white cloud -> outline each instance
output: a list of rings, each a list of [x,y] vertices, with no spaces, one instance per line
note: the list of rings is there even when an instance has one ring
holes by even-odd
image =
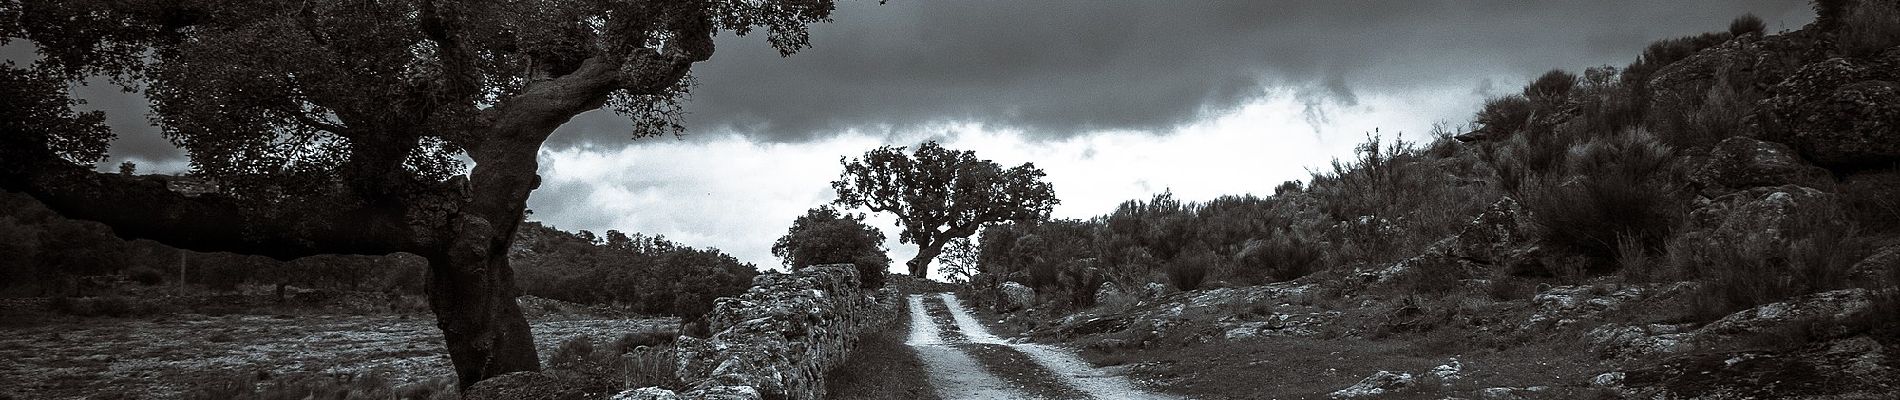
[[[1408,140],[1422,141],[1433,120],[1464,121],[1482,100],[1467,87],[1444,87],[1393,94],[1366,93],[1356,104],[1331,111],[1336,117],[1316,130],[1303,115],[1306,105],[1290,93],[1278,93],[1225,115],[1213,116],[1170,132],[1102,132],[1056,140],[1036,140],[1037,135],[973,124],[955,124],[899,133],[897,139],[849,134],[803,143],[761,143],[737,134],[693,134],[679,140],[665,139],[638,142],[619,148],[584,146],[542,152],[544,185],[529,202],[535,218],[566,230],[620,231],[659,234],[686,245],[717,248],[766,269],[781,265],[769,252],[771,243],[806,209],[831,201],[835,196],[827,184],[838,176],[840,156],[855,157],[881,144],[912,145],[933,138],[952,148],[973,150],[981,157],[1009,166],[1031,161],[1046,171],[1062,203],[1053,214],[1063,218],[1086,218],[1111,212],[1118,203],[1170,190],[1184,200],[1205,200],[1228,194],[1268,195],[1282,181],[1307,179],[1309,168],[1320,168],[1336,157],[1344,157],[1375,128],[1388,138],[1402,131]],[[913,246],[899,244],[893,217],[875,214],[870,221],[887,234],[894,271],[903,271],[902,263],[916,253]]]

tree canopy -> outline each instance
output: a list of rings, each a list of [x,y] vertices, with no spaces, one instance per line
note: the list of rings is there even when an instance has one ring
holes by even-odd
[[[864,287],[882,287],[883,276],[891,263],[883,247],[885,236],[881,231],[864,223],[862,214],[842,213],[827,205],[809,209],[806,214],[798,217],[785,235],[776,240],[772,248],[773,255],[781,258],[788,267],[798,269],[813,265],[840,263],[854,264],[858,269]]]
[[[883,146],[867,152],[858,160],[841,159],[844,169],[839,180],[831,182],[838,195],[836,204],[852,207],[863,207],[875,212],[889,212],[897,216],[900,242],[918,245],[920,252],[906,264],[913,276],[924,277],[931,260],[937,257],[950,239],[970,237],[985,224],[1004,221],[1046,219],[1053,206],[1059,203],[1050,184],[1041,180],[1046,174],[1029,162],[1005,170],[995,162],[977,159],[974,152],[947,149],[933,141],[924,143],[911,154],[905,154],[904,147]]]
[[[606,106],[632,118],[630,137],[679,132],[680,98],[691,88],[690,66],[711,57],[717,33],[760,31],[785,56],[808,45],[807,24],[828,21],[832,0],[534,0],[499,2],[431,0],[259,1],[171,0],[0,0],[0,43],[25,39],[43,58],[33,65],[0,67],[0,186],[29,194],[63,215],[106,223],[121,237],[149,239],[197,251],[226,251],[291,259],[313,255],[414,253],[430,260],[429,295],[463,386],[506,372],[539,369],[534,349],[518,307],[506,252],[523,217],[527,196],[538,186],[537,154],[548,135],[575,115]],[[158,177],[96,173],[89,165],[103,159],[113,137],[99,113],[74,113],[65,84],[101,75],[145,96],[164,135],[189,155],[192,174],[216,188],[206,192],[175,191]]]

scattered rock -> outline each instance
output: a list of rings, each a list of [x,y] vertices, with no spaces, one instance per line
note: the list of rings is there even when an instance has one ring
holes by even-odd
[[[1462,378],[1463,366],[1456,358],[1452,358],[1447,363],[1436,366],[1429,371],[1429,375],[1437,381],[1442,386],[1448,386]]]
[[[1600,374],[1591,379],[1590,383],[1593,387],[1610,388],[1620,387],[1628,374],[1620,371],[1613,371]]]
[[[1710,156],[1690,173],[1690,181],[1702,187],[1705,195],[1717,196],[1738,190],[1757,187],[1793,184],[1808,187],[1821,187],[1830,182],[1831,178],[1826,170],[1801,161],[1794,150],[1783,144],[1763,141],[1747,137],[1737,136],[1722,141],[1710,152]]]
[[[1586,333],[1585,337],[1591,342],[1591,350],[1604,358],[1617,359],[1626,359],[1659,354],[1676,354],[1691,351],[1695,347],[1689,342],[1693,335],[1689,330],[1689,324],[1647,324],[1627,326],[1606,325],[1595,328]]]
[[[678,394],[671,390],[655,387],[646,387],[642,388],[628,390],[621,392],[612,397],[611,400],[680,400],[681,398]]]
[[[1351,386],[1331,393],[1330,397],[1336,399],[1359,398],[1367,398],[1387,395],[1410,386],[1415,382],[1414,377],[1408,373],[1397,373],[1382,370],[1374,373]]]
[[[1004,282],[1000,287],[1003,303],[999,305],[1004,308],[998,312],[1011,312],[1028,309],[1034,305],[1035,294],[1034,290],[1020,283],[1012,282]]]
[[[1496,387],[1481,389],[1478,393],[1480,398],[1487,400],[1518,400],[1535,398],[1539,398],[1540,393],[1550,390],[1549,386],[1531,386],[1522,388],[1512,387]]]
[[[1677,283],[1643,286],[1626,286],[1615,288],[1593,285],[1560,286],[1548,289],[1532,297],[1531,302],[1536,309],[1526,322],[1531,326],[1543,325],[1566,326],[1578,320],[1595,316],[1604,312],[1620,309],[1623,305],[1640,299],[1671,298],[1690,294],[1699,285],[1690,281]]]
[[[1104,282],[1097,289],[1094,296],[1097,305],[1113,307],[1118,307],[1134,303],[1138,300],[1134,295],[1122,289],[1122,287],[1112,282]]]

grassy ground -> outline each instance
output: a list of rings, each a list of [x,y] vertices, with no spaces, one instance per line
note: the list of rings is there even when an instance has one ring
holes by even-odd
[[[828,398],[848,400],[862,399],[867,400],[891,399],[934,400],[940,399],[928,382],[927,373],[923,364],[905,343],[910,326],[909,319],[904,317],[908,312],[906,303],[900,302],[899,317],[890,329],[861,339],[857,347],[847,359],[842,367],[829,373],[826,379]]]
[[[1557,343],[1533,344],[1500,351],[1487,349],[1461,355],[1443,355],[1421,352],[1416,342],[1402,338],[1375,340],[1352,338],[1323,339],[1283,337],[1271,337],[1174,347],[1109,352],[1085,351],[1084,357],[1102,366],[1128,364],[1133,376],[1172,393],[1206,399],[1325,398],[1329,393],[1352,385],[1380,369],[1420,375],[1454,356],[1464,365],[1464,377],[1447,387],[1424,387],[1397,397],[1435,399],[1491,387],[1552,386],[1540,395],[1546,398],[1593,398],[1596,392],[1580,385],[1602,369],[1592,357]]]
[[[439,331],[431,317],[398,315],[224,315],[179,314],[140,318],[47,318],[28,325],[10,325],[0,332],[0,382],[8,382],[0,391],[0,397],[43,399],[96,398],[131,394],[128,398],[178,398],[206,382],[226,380],[233,376],[252,376],[268,381],[312,375],[381,376],[397,384],[427,380],[452,374]],[[562,340],[578,335],[595,336],[597,341],[649,325],[675,323],[673,319],[535,321],[531,323],[540,352],[545,358]]]

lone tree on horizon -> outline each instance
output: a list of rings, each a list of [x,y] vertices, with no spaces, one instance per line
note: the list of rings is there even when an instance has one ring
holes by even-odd
[[[839,180],[831,182],[838,195],[835,204],[850,207],[863,207],[875,212],[890,212],[896,216],[900,242],[918,245],[919,252],[905,264],[913,277],[926,277],[929,263],[939,255],[951,239],[970,237],[985,224],[997,222],[1046,219],[1054,205],[1059,204],[1049,183],[1042,181],[1045,173],[1029,162],[1006,170],[993,161],[976,159],[973,151],[950,150],[931,140],[922,144],[910,156],[904,153],[905,147],[882,146],[867,152],[859,161],[841,157],[844,169]]]
[[[828,21],[832,0],[610,1],[606,0],[485,2],[413,0],[311,2],[299,0],[0,0],[0,43],[22,39],[36,46],[43,59],[31,66],[0,65],[0,189],[27,193],[66,217],[102,222],[124,238],[149,239],[183,249],[262,255],[284,260],[324,254],[418,254],[428,261],[427,293],[462,387],[509,372],[540,369],[527,323],[513,300],[517,293],[507,255],[530,193],[538,187],[537,155],[548,135],[575,115],[606,106],[632,118],[633,138],[679,133],[680,99],[690,89],[689,68],[712,55],[717,33],[765,30],[770,44],[785,56],[808,45],[807,24]],[[91,165],[103,159],[114,136],[99,112],[76,113],[66,86],[92,76],[107,76],[146,96],[161,132],[190,156],[191,173],[217,181],[217,191],[200,194],[173,193],[160,178],[95,172]]]

